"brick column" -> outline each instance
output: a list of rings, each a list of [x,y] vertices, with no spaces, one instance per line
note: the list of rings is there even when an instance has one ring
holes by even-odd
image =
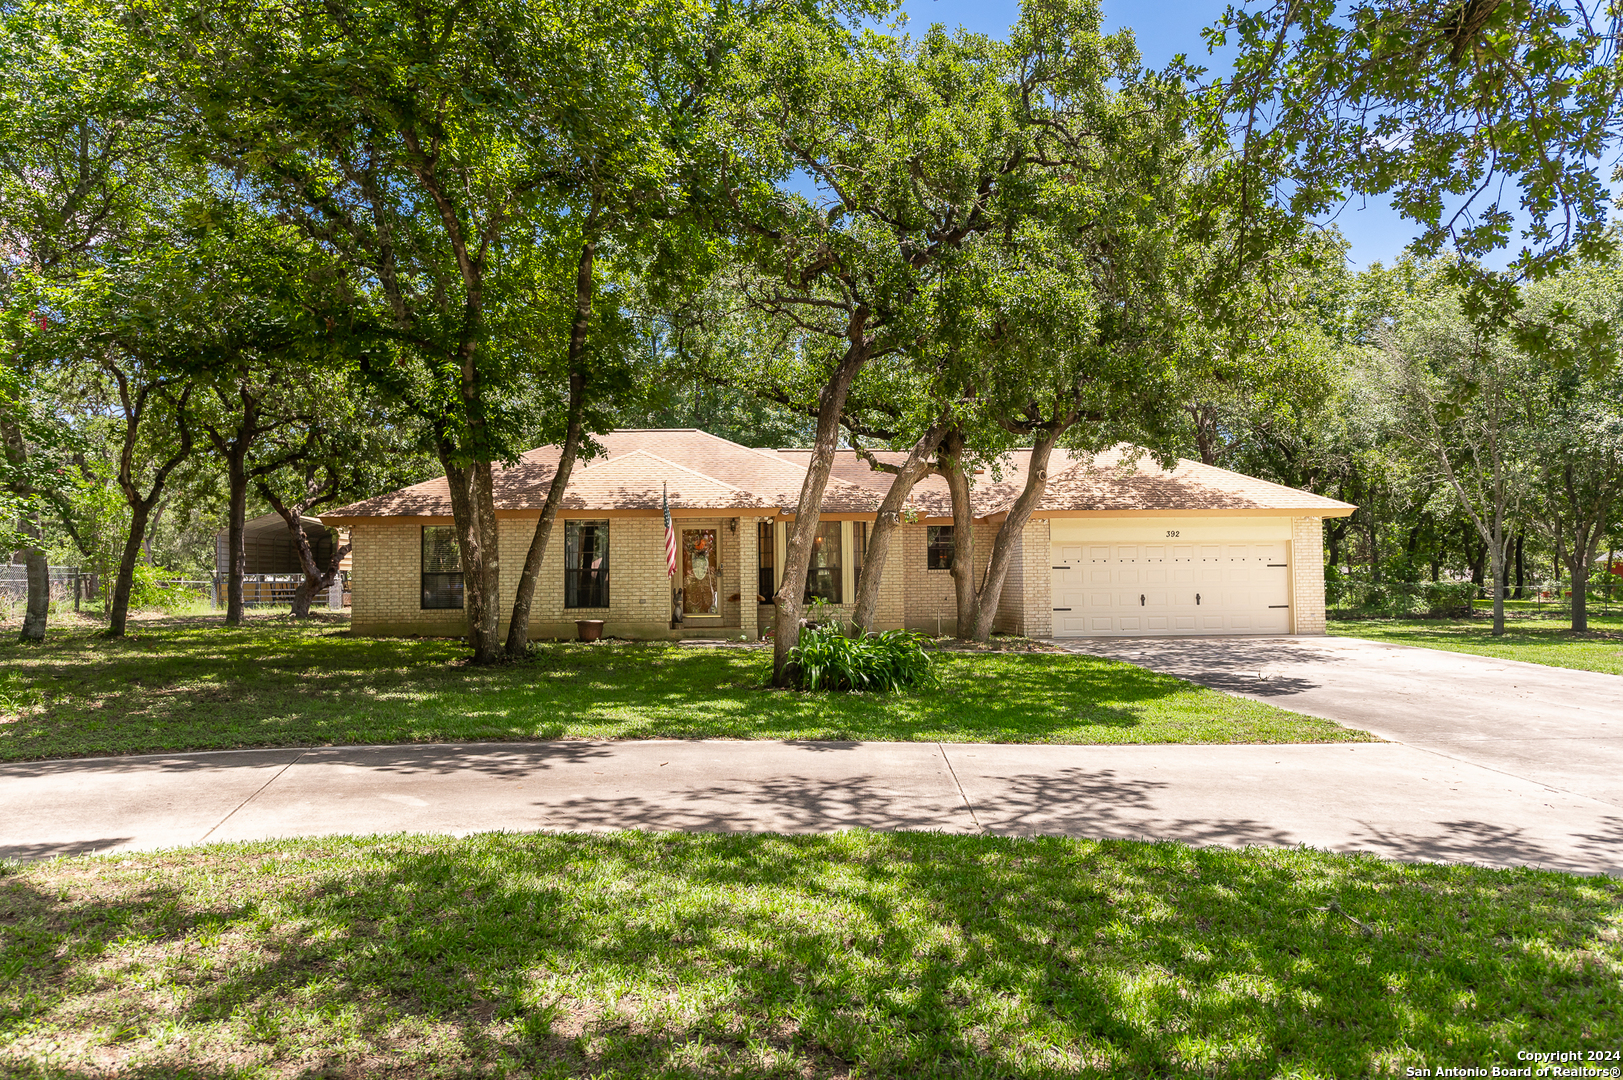
[[[742,632],[750,635],[752,639],[759,637],[758,613],[760,607],[756,602],[759,563],[757,518],[742,517],[738,520],[738,562],[735,575],[740,601],[740,627]]]
[[[1291,561],[1293,632],[1299,635],[1323,635],[1326,630],[1326,621],[1322,519],[1315,517],[1293,519]]]

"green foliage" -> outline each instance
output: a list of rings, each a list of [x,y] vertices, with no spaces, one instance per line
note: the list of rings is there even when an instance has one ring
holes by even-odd
[[[830,835],[520,834],[317,838],[30,862],[8,869],[0,891],[0,1071],[25,1080],[122,1074],[209,1077],[264,1075],[375,1074],[386,1061],[415,1077],[658,1077],[662,1080],[858,1076],[873,1080],[1386,1077],[1441,1063],[1513,1067],[1526,1048],[1611,1050],[1617,1045],[1623,884],[1602,876],[1401,862],[1303,849],[852,831]]]
[[[17,671],[0,673],[0,718],[14,718],[24,711],[39,705],[43,699],[39,691],[33,687],[27,679]]]
[[[1420,244],[1433,253],[1449,242],[1474,259],[1511,244],[1517,209],[1525,219],[1519,269],[1543,272],[1568,251],[1592,258],[1616,247],[1606,224],[1611,198],[1598,172],[1619,132],[1620,68],[1616,55],[1617,10],[1574,0],[1521,0],[1388,4],[1357,0],[1278,0],[1272,3],[1230,6],[1206,36],[1213,49],[1236,49],[1232,72],[1209,87],[1212,146],[1223,153],[1235,148],[1212,192],[1257,227],[1276,227],[1282,215],[1319,216],[1346,198],[1390,193],[1395,208],[1425,229]],[[1519,195],[1516,207],[1501,201],[1507,189]]]
[[[241,630],[222,633],[218,617],[145,622],[135,643],[108,642],[91,630],[51,631],[43,645],[25,647],[0,638],[0,666],[49,691],[45,707],[23,723],[0,725],[0,760],[189,749],[482,740],[696,738],[1041,743],[1243,743],[1365,741],[1364,733],[1123,663],[1068,653],[940,651],[931,658],[940,683],[903,694],[802,693],[762,689],[764,651],[748,647],[694,649],[661,643],[536,643],[533,663],[481,667],[453,664],[464,652],[456,639],[366,639],[333,632],[347,624],[318,615],[306,626],[279,619],[251,619]]]
[[[1481,587],[1470,581],[1409,582],[1372,582],[1364,575],[1337,575],[1326,580],[1327,604],[1330,608],[1364,617],[1399,618],[1424,614],[1434,617],[1468,615]]]
[[[923,636],[905,629],[849,636],[837,622],[804,631],[789,655],[797,686],[810,690],[892,692],[939,684],[939,679],[923,646]]]
[[[190,609],[207,599],[207,592],[200,585],[188,584],[176,579],[172,572],[144,563],[137,563],[134,569],[130,600],[130,610],[159,611],[172,614]]]
[[[1330,622],[1329,633],[1387,642],[1623,676],[1623,621],[1615,601],[1611,606],[1612,615],[1594,614],[1589,632],[1575,633],[1563,624],[1566,614],[1546,602],[1539,611],[1530,604],[1514,605],[1503,635],[1493,636],[1489,622],[1481,618],[1457,620],[1421,619],[1350,619]]]

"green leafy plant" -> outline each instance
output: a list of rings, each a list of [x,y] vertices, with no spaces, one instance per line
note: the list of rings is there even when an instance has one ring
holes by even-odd
[[[847,636],[839,625],[804,630],[789,657],[794,673],[794,686],[811,690],[898,692],[905,689],[937,685],[938,679],[929,656],[923,647],[923,636],[910,631],[896,630]]]

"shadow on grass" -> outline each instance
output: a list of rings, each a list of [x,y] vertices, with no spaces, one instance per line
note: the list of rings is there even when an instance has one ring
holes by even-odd
[[[829,837],[514,836],[236,847],[198,856],[50,865],[0,880],[0,925],[11,989],[0,991],[0,1061],[25,1069],[35,1048],[55,1047],[50,1076],[100,1076],[91,1059],[126,1076],[226,1076],[255,1063],[289,1075],[357,1075],[392,1066],[425,1077],[506,1068],[520,1075],[803,1076],[957,1076],[1374,1075],[1445,1056],[1451,1065],[1513,1064],[1518,1047],[1583,1045],[1620,1024],[1617,883],[1457,867],[1406,867],[1308,852],[1213,852],[1177,846],[855,833]]]
[[[564,736],[994,741],[1309,741],[1349,737],[1332,724],[1276,713],[1259,734],[1253,716],[1231,723],[1242,706],[1195,690],[1178,679],[1106,660],[1051,654],[941,654],[941,687],[906,695],[814,694],[764,690],[769,655],[759,649],[693,649],[653,643],[543,644],[531,662],[482,668],[460,664],[466,650],[453,639],[355,639],[328,626],[264,621],[236,630],[192,618],[143,628],[129,641],[106,641],[84,631],[56,634],[41,648],[0,647],[0,655],[45,702],[0,727],[0,760],[259,746],[556,739]]]

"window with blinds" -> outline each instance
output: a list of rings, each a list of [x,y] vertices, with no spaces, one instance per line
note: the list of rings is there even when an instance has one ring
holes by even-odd
[[[462,609],[464,605],[464,581],[454,528],[450,526],[424,526],[421,531],[421,609]]]

